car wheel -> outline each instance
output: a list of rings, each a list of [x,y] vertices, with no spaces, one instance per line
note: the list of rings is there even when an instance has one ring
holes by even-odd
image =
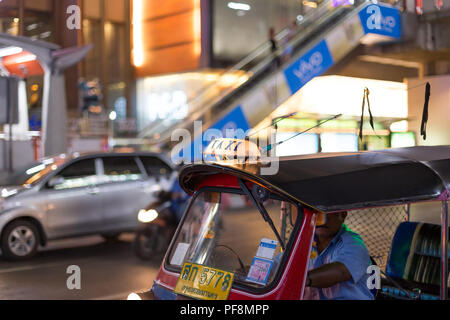
[[[39,233],[37,227],[31,222],[23,220],[18,220],[9,224],[4,230],[1,241],[2,252],[4,258],[15,261],[28,259],[35,255],[37,251],[39,243]]]
[[[161,252],[160,248],[163,240],[165,239],[157,232],[153,232],[149,234],[145,232],[137,232],[137,233],[133,242],[132,245],[134,253],[142,260],[147,261],[155,257],[155,256]]]

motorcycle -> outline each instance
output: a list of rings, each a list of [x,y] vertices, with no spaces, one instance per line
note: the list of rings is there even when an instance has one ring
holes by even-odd
[[[162,191],[158,195],[158,200],[150,205],[145,209],[139,211],[138,215],[138,219],[141,225],[136,231],[132,247],[136,256],[145,261],[149,260],[156,256],[165,252],[170,243],[178,224],[171,208],[172,198],[172,192]]]

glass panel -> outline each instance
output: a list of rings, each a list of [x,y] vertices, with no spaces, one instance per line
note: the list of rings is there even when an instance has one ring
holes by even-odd
[[[301,1],[295,0],[247,0],[244,7],[239,1],[231,2],[227,0],[217,0],[213,2],[213,20],[214,24],[213,47],[215,62],[216,66],[227,66],[230,62],[237,61],[248,54],[264,42],[268,40],[269,29],[272,27],[278,32],[296,21],[297,17],[303,14],[303,6]],[[239,6],[230,5],[235,3]],[[233,46],[228,45],[233,42]]]
[[[103,182],[107,183],[114,182],[118,182],[133,181],[137,180],[142,179],[143,176],[134,158],[132,157],[113,157],[109,158],[103,158],[104,169],[104,173]]]
[[[11,35],[18,36],[19,34],[19,18],[4,17],[0,17],[0,32],[2,33],[6,33]]]
[[[144,166],[147,171],[148,175],[164,176],[169,175],[171,174],[172,170],[168,165],[161,160],[155,157],[141,157]]]
[[[60,190],[78,188],[90,186],[94,185],[98,183],[98,179],[96,175],[95,164],[95,159],[88,159],[79,161],[71,165],[62,171],[58,176],[63,178],[62,182],[54,186],[54,190]]]
[[[358,137],[356,134],[336,133],[324,133],[320,135],[321,140],[321,144],[322,152],[326,153],[327,152],[358,152]]]
[[[41,40],[49,42],[55,42],[54,35],[52,31],[53,23],[51,14],[32,11],[27,10],[25,11],[24,28],[24,36],[28,37],[34,40]]]
[[[86,44],[93,44],[93,48],[88,53],[85,59],[82,60],[83,70],[83,75],[86,80],[91,80],[97,78],[101,73],[101,25],[100,21],[85,19],[84,18],[82,31],[83,35],[83,42]]]
[[[125,27],[123,24],[111,23],[107,22],[104,27],[105,37],[105,48],[106,66],[107,78],[110,83],[114,82],[118,82],[124,80],[125,74],[125,63],[126,59],[125,54]]]
[[[391,146],[392,148],[413,147],[416,145],[416,141],[415,134],[414,132],[407,132],[403,133],[392,133],[391,138]]]
[[[188,212],[169,256],[169,263],[176,267],[180,267],[187,261],[235,273],[235,281],[257,287],[263,287],[269,284],[274,278],[282,257],[281,247],[276,236],[270,227],[264,220],[259,211],[245,195],[220,192],[202,192],[195,199]],[[282,239],[289,241],[293,228],[297,220],[297,207],[289,203],[280,200],[270,199],[263,204],[272,219]],[[262,240],[272,244],[273,248],[263,253],[260,246]],[[255,258],[259,259],[267,269],[255,271]],[[256,274],[264,278],[258,283],[251,279]]]
[[[316,134],[302,134],[275,147],[277,157],[289,156],[319,153],[319,136]],[[277,142],[284,141],[292,137],[298,133],[294,133],[281,132],[276,135]]]

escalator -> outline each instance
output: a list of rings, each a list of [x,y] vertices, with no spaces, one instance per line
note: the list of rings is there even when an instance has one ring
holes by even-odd
[[[237,129],[248,130],[260,122],[313,78],[321,75],[343,58],[361,43],[372,43],[399,40],[401,36],[401,25],[399,9],[388,5],[366,1],[355,1],[354,5],[346,6],[334,6],[335,1],[324,1],[320,6],[305,16],[298,26],[294,33],[288,29],[284,30],[276,36],[278,49],[273,53],[270,43],[265,43],[235,65],[221,74],[217,82],[201,89],[192,100],[188,101],[189,114],[184,120],[167,119],[146,128],[139,134],[141,138],[151,138],[154,144],[170,146],[172,133],[177,129],[188,129],[197,139],[207,129],[215,128],[223,132],[227,129]],[[232,85],[217,91],[217,84],[221,79],[237,72],[242,72],[242,77]],[[194,121],[201,121],[201,131],[195,129]]]

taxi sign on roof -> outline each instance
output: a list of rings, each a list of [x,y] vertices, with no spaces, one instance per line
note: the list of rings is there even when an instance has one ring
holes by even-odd
[[[261,154],[260,150],[256,144],[248,140],[225,138],[221,138],[212,141],[209,145],[204,152],[204,161],[209,161],[247,163],[253,161],[257,161],[261,159]]]

